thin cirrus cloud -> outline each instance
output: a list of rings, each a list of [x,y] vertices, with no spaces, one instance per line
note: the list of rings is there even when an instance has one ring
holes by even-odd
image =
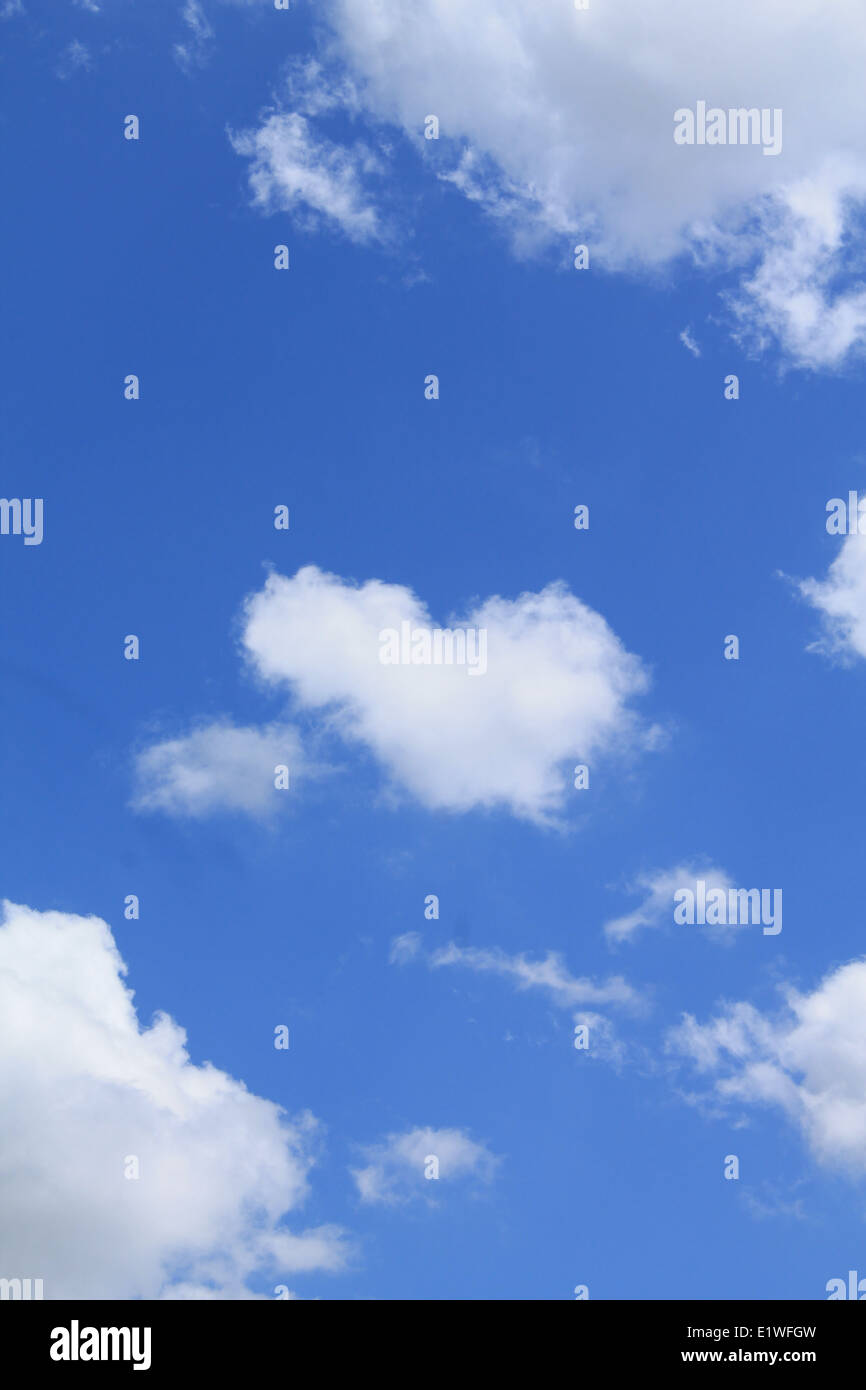
[[[795,365],[834,368],[866,343],[866,291],[858,277],[853,234],[866,206],[866,111],[860,94],[866,37],[858,0],[817,7],[811,0],[713,0],[698,7],[684,0],[649,9],[642,0],[578,9],[562,0],[479,0],[470,7],[434,0],[421,14],[408,0],[359,5],[353,0],[323,0],[322,84],[352,87],[351,116],[407,137],[440,185],[456,189],[506,229],[520,255],[557,243],[563,258],[573,236],[591,245],[595,262],[617,270],[657,270],[684,253],[708,270],[737,273],[728,300],[731,327],[747,346],[760,350],[775,342]],[[301,113],[310,108],[293,75],[284,93],[288,119],[271,111],[234,146],[252,160],[255,196],[262,206],[322,208],[322,190],[308,183],[306,155],[318,140]],[[690,146],[674,144],[674,112],[703,100],[712,107],[782,111],[781,153],[766,157],[760,145]],[[368,240],[381,193],[369,191],[363,150],[324,145],[325,169],[335,163],[349,196],[349,216],[332,218],[355,240]],[[422,137],[428,113],[441,122],[437,142]],[[300,160],[297,115],[303,122]]]
[[[424,959],[431,969],[457,966],[478,972],[497,975],[510,980],[518,990],[538,989],[546,992],[557,1006],[565,1008],[590,1004],[611,1004],[634,1007],[640,1003],[638,992],[619,975],[600,982],[572,975],[559,952],[549,952],[540,960],[531,960],[524,954],[511,955],[497,948],[460,947],[453,942],[425,954],[420,933],[410,932],[394,938],[391,946],[390,963],[402,965],[419,958]]]
[[[550,951],[541,959],[533,960],[522,954],[511,955],[498,948],[462,947],[452,942],[431,951],[424,951],[421,934],[411,931],[392,939],[389,963],[402,966],[421,960],[432,970],[448,967],[456,967],[509,980],[521,992],[534,990],[544,993],[556,1008],[574,1009],[573,1021],[588,1028],[591,1043],[587,1050],[588,1054],[619,1065],[626,1059],[627,1050],[609,1017],[587,1007],[602,1005],[641,1013],[647,1004],[645,998],[621,976],[609,977],[601,982],[572,975],[560,953]]]
[[[180,67],[187,71],[205,64],[210,55],[214,38],[214,31],[199,0],[186,0],[181,13],[183,22],[188,32],[182,41],[177,42],[173,48],[173,54]]]
[[[209,1064],[192,1064],[183,1029],[164,1013],[142,1028],[123,977],[127,971],[106,922],[61,912],[41,912],[6,902],[0,933],[0,1105],[4,1116],[4,1141],[0,1169],[0,1203],[4,1209],[3,1256],[6,1272],[43,1279],[45,1298],[253,1298],[252,1277],[275,1281],[310,1271],[339,1271],[345,1264],[351,1247],[337,1226],[321,1226],[294,1234],[284,1219],[303,1205],[319,1141],[317,1121],[308,1112],[289,1120],[276,1104],[250,1093],[241,1082]]]
[[[61,53],[55,72],[60,79],[65,81],[80,72],[88,71],[92,66],[92,58],[91,53],[87,46],[77,39],[70,42]]]
[[[690,327],[687,327],[680,332],[679,337],[684,346],[694,357],[701,357],[701,350],[692,335]]]
[[[363,1165],[350,1170],[363,1203],[395,1205],[422,1198],[433,1199],[439,1195],[441,1185],[473,1179],[477,1182],[489,1182],[494,1176],[499,1160],[486,1145],[472,1139],[465,1131],[454,1128],[417,1127],[402,1133],[390,1133],[382,1142],[362,1147]],[[430,1159],[436,1159],[436,1177],[431,1176],[434,1170]]]
[[[799,1129],[816,1159],[824,1165],[843,1169],[858,1177],[866,1173],[866,960],[856,960],[830,972],[810,994],[786,987],[784,1008],[776,1014],[765,1014],[746,1002],[729,1003],[721,1013],[703,1025],[689,1014],[669,1035],[668,1050],[689,1060],[711,1084],[713,1098],[727,1107],[769,1107],[780,1111]]]

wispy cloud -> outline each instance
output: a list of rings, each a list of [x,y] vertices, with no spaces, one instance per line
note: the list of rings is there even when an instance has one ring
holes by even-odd
[[[701,878],[709,889],[729,889],[733,884],[725,871],[713,866],[691,863],[640,875],[633,885],[633,892],[643,894],[640,904],[630,912],[605,923],[604,932],[611,941],[618,942],[632,939],[640,929],[658,927],[674,921],[674,895],[678,890],[692,886]],[[732,940],[731,928],[705,927],[702,934],[715,941]]]
[[[693,337],[689,326],[688,326],[680,332],[679,337],[680,340],[690,353],[697,357],[701,357],[701,352],[700,348]]]
[[[57,76],[63,80],[67,80],[78,72],[87,71],[92,67],[92,60],[90,52],[86,45],[77,40],[73,40],[67,46],[62,53],[55,71]]]
[[[189,36],[184,40],[175,44],[173,50],[175,59],[184,71],[202,65],[207,61],[211,51],[214,33],[199,0],[186,0],[182,13],[182,18],[189,31]]]
[[[362,1201],[366,1203],[393,1205],[420,1199],[435,1201],[440,1194],[440,1182],[449,1185],[470,1179],[487,1183],[492,1179],[499,1161],[484,1144],[473,1140],[463,1129],[419,1127],[403,1133],[391,1133],[381,1142],[363,1148],[364,1166],[350,1169]]]
[[[219,811],[240,811],[256,817],[266,817],[278,811],[298,775],[309,775],[311,770],[303,755],[299,734],[292,725],[272,724],[257,728],[236,726],[226,719],[203,725],[183,736],[159,741],[142,750],[135,759],[136,790],[132,804],[140,811],[161,811],[177,816],[204,817]],[[288,767],[288,788],[275,783],[286,779],[276,769]]]
[[[641,1012],[646,1008],[646,999],[620,975],[598,981],[572,975],[560,954],[551,951],[540,959],[532,960],[523,954],[511,955],[496,948],[465,948],[452,943],[426,951],[420,933],[409,932],[392,939],[389,962],[401,966],[416,961],[423,962],[430,969],[457,967],[506,979],[520,991],[540,990],[557,1008],[573,1010],[573,1022],[588,1029],[586,1053],[618,1065],[626,1058],[627,1049],[608,1017],[596,1012],[599,1005]]]
[[[313,228],[322,223],[339,230],[351,240],[360,243],[385,242],[390,235],[365,187],[365,178],[382,173],[382,159],[361,141],[351,146],[342,145],[315,131],[309,118],[297,112],[271,114],[258,128],[229,134],[234,151],[250,160],[249,182],[255,204],[265,211],[287,211],[295,214],[302,226]]]
[[[859,1175],[866,1173],[866,960],[857,960],[830,972],[813,992],[804,994],[787,985],[783,990],[784,1007],[775,1014],[763,1013],[747,1002],[728,1003],[720,1014],[703,1025],[688,1013],[668,1037],[669,1051],[689,1059],[698,1071],[712,1081],[712,1096],[729,1109],[759,1106],[779,1109],[799,1128],[815,1156],[823,1165],[841,1167]]]
[[[841,549],[831,564],[824,580],[807,579],[797,584],[801,596],[819,612],[823,621],[823,635],[809,648],[846,663],[866,659],[866,536],[854,533],[841,540]]]
[[[496,948],[489,949],[461,947],[452,942],[428,953],[423,950],[420,933],[407,933],[392,940],[390,963],[404,964],[418,957],[423,958],[431,969],[458,966],[478,972],[496,974],[508,979],[520,990],[535,989],[546,991],[557,1006],[564,1007],[592,1004],[615,1004],[633,1007],[640,1002],[640,995],[619,975],[600,982],[572,975],[559,952],[548,952],[542,959],[532,960],[524,954],[510,955]]]

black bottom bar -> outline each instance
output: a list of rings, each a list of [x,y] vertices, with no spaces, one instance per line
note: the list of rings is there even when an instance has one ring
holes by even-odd
[[[355,1376],[361,1371],[407,1373],[407,1338],[419,1357],[409,1379],[425,1378],[439,1370],[450,1376],[468,1361],[489,1371],[504,1357],[514,1375],[524,1360],[535,1363],[534,1379],[564,1353],[576,1376],[639,1370],[644,1373],[700,1372],[707,1367],[776,1369],[799,1365],[826,1375],[860,1366],[866,1314],[842,1302],[648,1302],[576,1301],[565,1304],[534,1302],[410,1302],[395,1304],[301,1300],[264,1302],[5,1302],[0,1305],[0,1326],[7,1358],[20,1358],[20,1372],[43,1371],[54,1377],[138,1374],[141,1381],[192,1372],[219,1375],[281,1368],[287,1380],[309,1379],[311,1367],[297,1359],[305,1351],[318,1361],[317,1375],[339,1373],[341,1360]]]

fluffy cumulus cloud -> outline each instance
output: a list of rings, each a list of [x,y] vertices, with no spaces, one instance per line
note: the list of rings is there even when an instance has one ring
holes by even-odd
[[[670,0],[661,7],[630,0],[578,9],[568,0],[476,0],[471,6],[448,0],[382,0],[361,6],[354,0],[324,0],[319,12],[328,25],[322,51],[328,70],[352,82],[353,106],[376,128],[399,129],[429,162],[431,173],[458,189],[502,224],[522,252],[554,240],[565,250],[572,236],[591,243],[597,262],[613,267],[659,267],[685,251],[705,263],[742,268],[740,289],[731,299],[739,332],[753,344],[779,339],[795,361],[810,366],[834,366],[862,345],[866,331],[866,292],[858,281],[837,284],[840,271],[858,271],[851,244],[866,194],[866,110],[861,97],[866,37],[859,0],[708,0]],[[782,152],[765,156],[761,144],[675,145],[674,112],[701,102],[724,109],[782,110]],[[251,134],[247,152],[255,157],[260,197],[281,192],[281,144],[294,167],[295,128],[274,123],[272,114],[260,129],[269,147],[263,161]],[[441,124],[439,141],[424,141],[424,119],[434,113]],[[352,201],[373,215],[353,178]],[[292,173],[288,182],[292,198],[305,196]],[[292,87],[285,96],[288,110],[298,111]]]
[[[674,894],[681,890],[689,889],[695,893],[698,880],[704,881],[708,890],[729,890],[733,885],[727,874],[717,867],[686,864],[669,869],[655,871],[639,876],[633,886],[634,891],[643,895],[640,904],[630,912],[607,922],[603,930],[610,941],[617,942],[631,939],[642,929],[660,927],[674,922]],[[724,928],[716,929],[704,926],[701,931],[715,940],[730,939],[730,933]]]
[[[248,1092],[242,1083],[214,1067],[190,1062],[183,1029],[164,1013],[142,1028],[124,980],[125,968],[107,924],[96,919],[5,904],[0,934],[0,1109],[4,1138],[0,1160],[0,1204],[4,1210],[0,1277],[44,1279],[45,1298],[250,1297],[250,1277],[261,1276],[276,1284],[301,1272],[342,1268],[347,1246],[339,1228],[325,1226],[294,1233],[283,1224],[287,1214],[303,1204],[318,1141],[316,1121],[308,1113],[289,1121],[277,1105]],[[133,1156],[139,1161],[139,1178],[126,1178]]]
[[[800,594],[822,615],[823,635],[812,648],[845,661],[851,661],[866,658],[866,536],[855,534],[844,537],[839,553],[832,563],[824,580],[809,579],[799,583]]]
[[[762,204],[758,214],[760,254],[754,270],[744,276],[739,290],[726,296],[737,323],[735,334],[747,345],[762,349],[778,341],[793,361],[810,369],[839,367],[852,353],[861,353],[866,339],[866,285],[861,278],[862,264],[858,250],[866,204],[866,168],[852,159],[829,156],[816,171],[791,182]]]
[[[275,575],[247,602],[243,644],[254,669],[267,681],[290,692],[297,707],[316,712],[346,740],[370,749],[386,770],[392,782],[430,808],[461,812],[476,807],[503,807],[522,817],[544,823],[563,807],[566,791],[565,765],[648,740],[628,702],[648,684],[641,662],[626,650],[605,621],[560,584],[510,600],[490,596],[447,627],[476,633],[466,641],[467,664],[389,664],[380,657],[400,655],[381,634],[430,633],[437,627],[421,600],[406,587],[370,580],[358,587],[309,565],[290,578]]]
[[[393,1205],[422,1197],[432,1199],[439,1195],[439,1184],[469,1179],[486,1182],[493,1178],[498,1160],[485,1145],[474,1140],[461,1129],[418,1127],[406,1132],[389,1134],[382,1142],[363,1148],[364,1166],[350,1170],[363,1202]]]
[[[136,791],[133,803],[138,810],[202,817],[218,811],[240,811],[260,818],[270,815],[282,804],[283,788],[276,786],[278,768],[288,768],[288,787],[300,770],[309,771],[303,761],[298,731],[288,724],[273,724],[260,728],[236,726],[226,719],[200,726],[182,737],[158,741],[139,752],[135,760]]]
[[[734,1003],[704,1025],[688,1015],[670,1037],[670,1048],[690,1058],[700,1072],[711,1079],[714,1096],[728,1104],[778,1107],[798,1126],[819,1162],[861,1175],[866,1172],[866,960],[848,963],[829,974],[813,992],[804,994],[788,988],[783,1012],[774,1016],[763,1014],[747,1002]]]

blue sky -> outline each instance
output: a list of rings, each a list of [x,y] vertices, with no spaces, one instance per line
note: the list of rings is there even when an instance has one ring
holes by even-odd
[[[722,151],[752,162],[741,189],[731,175],[712,214],[749,249],[701,262],[685,228],[689,181],[675,183],[676,226],[647,209],[648,254],[606,203],[604,133],[594,129],[597,224],[581,205],[572,228],[507,201],[520,172],[483,144],[484,119],[466,108],[434,152],[404,130],[379,90],[315,111],[309,95],[341,75],[363,93],[365,47],[340,6],[206,5],[105,3],[99,8],[25,3],[3,19],[1,127],[5,161],[3,496],[44,499],[44,543],[3,535],[3,898],[32,910],[0,964],[0,978],[29,980],[27,1027],[73,1071],[34,1061],[33,1108],[65,1099],[38,1119],[23,1108],[20,1069],[3,1090],[23,1141],[0,1175],[35,1214],[41,1193],[60,1192],[70,1214],[63,1252],[37,1221],[8,1239],[8,1275],[46,1274],[46,1292],[148,1297],[184,1281],[194,1296],[269,1296],[284,1283],[300,1298],[568,1298],[584,1283],[592,1298],[823,1298],[826,1280],[862,1266],[866,1146],[859,792],[866,608],[861,541],[827,535],[825,503],[865,484],[859,335],[808,352],[841,298],[857,309],[857,178],[833,191],[850,220],[842,242],[813,233],[821,309],[808,331],[758,302],[737,317],[730,297],[822,218],[787,192],[823,175],[812,152]],[[93,936],[67,947],[72,917],[100,918],[111,927],[143,1030],[161,1010],[185,1030],[192,1065],[210,1064],[283,1111],[313,1165],[300,1196],[266,1162],[269,1214],[247,1217],[237,1149],[274,1145],[267,1105],[248,1121],[201,1131],[194,1102],[165,1140],[166,1090],[134,1121],[88,1134],[66,1110],[121,1115],[149,1086],[76,1048],[118,996],[88,990],[109,947]],[[440,626],[500,595],[513,622],[513,677],[486,676],[492,734],[471,773],[481,792],[460,808],[433,786],[433,763],[460,782],[466,680],[429,705],[425,669],[395,710],[347,666],[339,631],[328,648],[330,605],[373,580],[412,591]],[[560,711],[546,678],[569,674],[552,617],[550,669],[521,647],[521,599],[558,582],[606,623],[600,672],[630,652],[641,668],[583,759],[581,723],[550,754],[552,814],[497,793],[499,773]],[[168,1144],[195,1128],[215,1225],[149,1243],[145,1205],[90,1190],[148,1124],[157,1115],[136,1197]],[[604,925],[633,911],[666,872],[700,866],[735,886],[783,888],[782,932],[675,926],[672,904],[618,942]],[[218,730],[205,755],[219,763],[226,729],[274,729],[296,750],[300,775],[247,814],[208,765],[200,802],[165,790],[194,730]],[[379,236],[268,166],[269,206],[255,204],[237,134],[302,108],[307,175],[325,150],[344,149],[350,197],[389,227]],[[274,572],[292,587],[311,566],[309,615],[251,650],[243,607]],[[631,1001],[575,999],[542,983],[516,988],[514,961],[542,962],[555,952],[565,980],[627,981]],[[325,1256],[240,1258],[248,1222],[321,1235]],[[440,177],[469,147],[493,160],[496,206]],[[328,68],[306,78],[304,109],[285,67],[315,54]],[[740,100],[800,113],[781,81]],[[703,94],[685,74],[664,109],[666,157],[672,110]],[[57,933],[59,955],[41,976],[40,922]],[[434,67],[418,95],[419,133],[437,98]],[[752,1020],[726,1054],[712,1024]],[[432,1183],[411,1153],[454,1155]],[[572,1030],[587,1009],[594,1045],[576,1051]],[[825,579],[844,545],[855,578]],[[796,586],[810,576],[835,587],[810,601]],[[590,269],[571,268],[574,241],[590,244]],[[76,1192],[100,1239],[75,1228]],[[573,791],[569,769],[585,760],[591,788]],[[295,674],[267,683],[255,655]],[[147,772],[147,751],[171,744],[160,773]],[[140,115],[140,140],[122,138],[126,113]],[[426,22],[447,30],[449,7],[432,5]],[[415,731],[429,761],[409,774]],[[140,376],[141,399],[123,399],[126,374]],[[740,660],[723,659],[725,635],[740,636]],[[140,896],[140,920],[124,920],[125,895]],[[576,504],[590,506],[590,530],[574,530]],[[47,1133],[55,1160],[26,1156]],[[141,659],[124,661],[123,637],[135,633]],[[274,245],[285,243],[292,268],[274,270]],[[290,507],[290,530],[273,529],[276,505]],[[291,1029],[288,1052],[272,1046],[277,1024]],[[424,919],[425,895],[439,895],[439,920]],[[107,1259],[114,1235],[137,1256]],[[739,376],[739,400],[723,398],[727,374]],[[424,399],[427,374],[439,376],[440,399]],[[740,1160],[738,1181],[722,1177],[728,1154]],[[485,0],[507,28],[513,7]],[[829,59],[815,90],[839,78]]]

